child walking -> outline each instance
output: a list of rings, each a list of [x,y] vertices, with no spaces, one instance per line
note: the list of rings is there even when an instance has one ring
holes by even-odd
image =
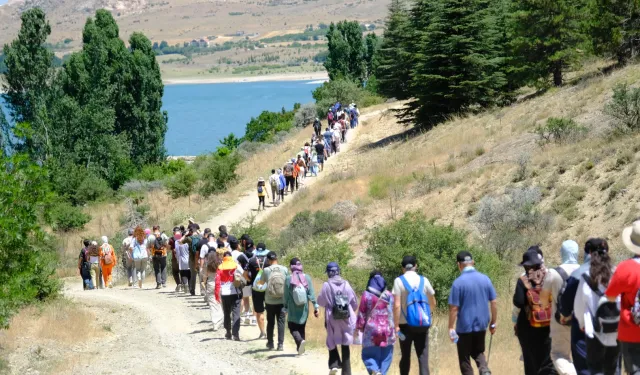
[[[261,211],[260,210],[261,205],[263,210],[266,210],[265,201],[265,197],[269,197],[265,184],[265,181],[263,177],[258,178],[257,190],[259,201],[258,211]]]

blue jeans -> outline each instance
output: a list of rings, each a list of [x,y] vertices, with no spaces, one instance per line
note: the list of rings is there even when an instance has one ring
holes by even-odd
[[[374,346],[369,347],[363,347],[361,356],[364,364],[370,374],[380,372],[383,374],[387,374],[391,365],[393,357],[393,346],[382,347]]]

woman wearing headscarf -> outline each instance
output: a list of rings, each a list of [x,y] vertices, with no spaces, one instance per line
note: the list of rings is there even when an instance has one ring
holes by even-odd
[[[284,306],[288,314],[287,318],[289,330],[296,344],[298,355],[304,354],[305,350],[306,326],[309,314],[309,301],[314,306],[314,316],[317,318],[319,314],[319,306],[315,294],[311,278],[303,272],[303,267],[301,262],[297,257],[290,260],[290,269],[291,273],[286,278],[285,283]]]
[[[589,271],[581,279],[576,294],[574,304],[574,313],[580,328],[586,335],[587,365],[592,375],[616,375],[620,351],[617,339],[618,334],[619,314],[618,306],[619,298],[608,300],[604,295],[614,271],[608,252],[609,248],[606,240],[602,239],[596,249],[591,251],[591,259]]]
[[[363,332],[362,349],[362,359],[367,370],[372,375],[384,375],[388,372],[392,362],[395,339],[395,333],[393,315],[394,296],[386,289],[386,282],[379,271],[373,270],[370,275],[366,291],[362,295],[357,317],[356,330]]]
[[[139,226],[134,229],[134,237],[131,243],[131,250],[134,263],[134,274],[136,277],[139,288],[142,288],[143,281],[146,276],[146,269],[148,258],[148,244],[144,230]],[[135,279],[133,287],[136,288]]]
[[[525,273],[518,279],[513,299],[513,303],[518,315],[513,317],[515,325],[514,329],[522,350],[525,375],[556,375],[557,373],[550,357],[551,345],[550,332],[551,310],[551,297],[543,304],[540,297],[546,273],[541,250],[537,246],[533,246],[524,253],[523,260],[520,264],[524,269]]]
[[[112,271],[117,261],[115,252],[113,246],[109,244],[108,239],[105,235],[101,237],[102,242],[101,249],[101,266],[102,272],[105,288],[112,288]]]
[[[342,375],[351,375],[350,354],[350,350],[349,345],[353,344],[353,335],[356,325],[356,319],[357,299],[355,294],[349,283],[340,276],[340,269],[337,263],[331,261],[326,268],[326,272],[328,276],[328,280],[323,284],[322,290],[318,298],[318,304],[325,308],[325,324],[327,332],[326,344],[329,350],[329,359],[328,363],[330,371],[330,375],[336,375],[340,368]],[[342,359],[338,351],[337,345],[341,345]]]

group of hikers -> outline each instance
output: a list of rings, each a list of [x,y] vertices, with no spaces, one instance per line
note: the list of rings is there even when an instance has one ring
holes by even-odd
[[[294,157],[286,161],[281,169],[272,169],[270,177],[266,180],[262,177],[258,178],[256,190],[258,197],[258,211],[266,209],[266,199],[271,198],[273,207],[283,202],[286,194],[291,194],[299,189],[307,175],[316,176],[323,170],[325,161],[331,156],[339,152],[342,143],[346,143],[348,130],[358,126],[360,113],[356,104],[352,103],[345,107],[338,102],[330,107],[327,115],[328,125],[323,133],[320,118],[315,119],[313,125],[314,132],[311,137]]]
[[[400,353],[399,372],[403,375],[410,373],[412,350],[417,354],[420,375],[429,374],[429,329],[432,324],[432,312],[436,307],[435,292],[427,277],[420,275],[416,256],[405,255],[399,264],[403,274],[394,280],[390,290],[384,276],[376,270],[371,271],[366,288],[358,302],[356,294],[348,281],[341,277],[341,268],[335,261],[326,265],[326,278],[317,297],[310,276],[304,273],[303,260],[292,257],[285,266],[276,252],[268,250],[264,243],[257,244],[246,234],[237,239],[223,225],[219,227],[217,236],[207,227],[202,233],[199,226],[191,218],[187,227],[175,227],[170,238],[156,226],[151,229],[133,228],[123,242],[121,255],[130,287],[141,289],[148,260],[152,261],[158,289],[167,286],[167,254],[171,252],[171,268],[176,287],[175,292],[196,295],[196,285],[209,307],[213,332],[224,327],[226,340],[240,341],[241,323],[259,326],[259,339],[266,339],[266,349],[284,351],[285,320],[295,343],[298,356],[305,353],[305,329],[311,310],[318,319],[320,307],[324,309],[329,374],[351,375],[350,345],[362,345],[361,358],[369,374],[387,374],[392,362],[395,343],[399,340]],[[512,323],[521,347],[525,375],[544,375],[548,374],[613,375],[624,371],[631,375],[640,375],[640,220],[623,230],[623,243],[635,256],[613,267],[606,239],[592,238],[585,243],[583,264],[579,264],[579,245],[571,239],[563,242],[560,251],[562,264],[554,268],[547,267],[540,247],[534,245],[526,251],[520,264],[525,269],[517,281],[514,294]],[[497,327],[497,295],[490,278],[476,270],[472,253],[461,250],[455,260],[461,275],[452,284],[448,300],[449,309],[448,326],[450,339],[457,347],[460,370],[463,375],[473,375],[472,358],[481,375],[491,374],[485,354],[486,333],[495,334]],[[117,261],[114,249],[105,236],[101,243],[85,241],[79,257],[79,269],[86,289],[112,287],[111,272]]]

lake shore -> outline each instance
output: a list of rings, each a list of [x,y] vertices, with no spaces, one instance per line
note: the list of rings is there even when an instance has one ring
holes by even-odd
[[[301,81],[305,80],[316,81],[324,81],[329,79],[327,72],[314,72],[312,73],[302,73],[280,74],[253,76],[231,77],[205,78],[186,77],[184,78],[168,78],[162,80],[165,85],[190,84],[204,84],[227,83],[257,82],[276,81]]]

